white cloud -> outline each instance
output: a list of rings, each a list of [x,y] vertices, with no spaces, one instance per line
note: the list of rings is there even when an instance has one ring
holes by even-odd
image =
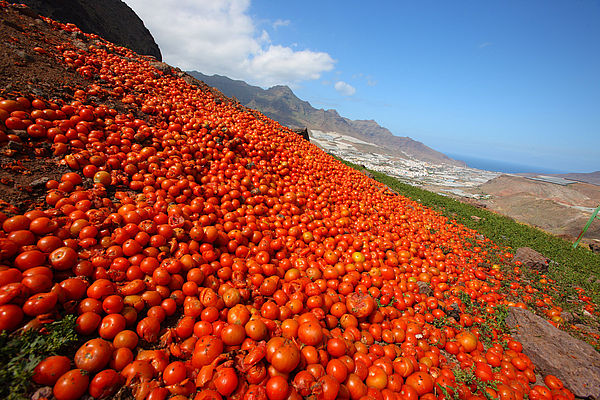
[[[289,25],[291,21],[289,20],[285,20],[277,19],[272,25],[274,29],[277,29],[278,27],[287,26]]]
[[[333,68],[333,60],[327,53],[319,52],[314,52],[306,50],[300,51],[295,51],[290,48],[276,45],[271,45],[266,49],[262,49],[244,62],[244,67],[255,79],[268,85],[272,85],[284,82],[293,84],[294,82],[319,79],[322,72]]]
[[[164,61],[185,70],[197,70],[203,73],[225,75],[235,79],[242,79],[254,84],[265,86],[277,84],[285,84],[293,86],[301,81],[319,79],[322,73],[333,69],[335,62],[328,53],[308,50],[298,50],[272,43],[267,31],[258,31],[254,22],[248,13],[250,0],[126,0],[127,4],[138,14],[152,34],[160,47]],[[289,21],[280,20],[273,22],[274,27],[287,25]]]
[[[342,81],[337,81],[334,86],[335,90],[339,92],[341,94],[347,96],[351,96],[356,93],[356,89],[352,86],[347,83]]]
[[[490,42],[485,42],[481,43],[478,47],[480,48],[484,48],[492,45],[492,43]]]

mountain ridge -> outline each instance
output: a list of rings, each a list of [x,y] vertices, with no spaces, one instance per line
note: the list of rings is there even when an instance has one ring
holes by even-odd
[[[380,126],[374,119],[354,120],[341,116],[336,109],[318,109],[312,106],[308,101],[298,98],[288,86],[278,85],[265,89],[251,85],[241,80],[236,80],[220,75],[209,76],[197,71],[186,71],[192,76],[219,90],[225,95],[236,99],[244,106],[258,110],[278,122],[291,128],[303,128],[343,134],[384,147],[397,152],[398,156],[406,158],[413,157],[417,159],[435,164],[445,164],[457,166],[466,166],[464,162],[453,159],[407,136],[395,136],[387,128]]]

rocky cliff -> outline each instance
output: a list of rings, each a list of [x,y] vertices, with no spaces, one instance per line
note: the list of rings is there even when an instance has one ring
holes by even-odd
[[[74,23],[84,32],[96,34],[114,43],[131,49],[140,54],[150,55],[161,61],[161,52],[154,39],[142,21],[128,5],[119,0],[104,0],[100,1],[90,0],[19,0],[38,13],[64,23]]]

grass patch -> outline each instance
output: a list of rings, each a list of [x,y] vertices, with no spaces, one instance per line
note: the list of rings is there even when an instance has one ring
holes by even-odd
[[[45,325],[42,330],[32,328],[24,332],[17,332],[10,335],[5,331],[0,334],[0,398],[11,400],[23,400],[31,397],[27,395],[32,383],[33,371],[39,362],[52,355],[59,355],[78,340],[78,336],[75,331],[76,315],[67,315],[62,319]]]

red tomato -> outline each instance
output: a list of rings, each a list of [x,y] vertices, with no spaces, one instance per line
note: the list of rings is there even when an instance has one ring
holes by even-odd
[[[35,367],[33,376],[32,378],[35,383],[43,385],[53,386],[61,376],[70,370],[70,358],[63,356],[50,356],[43,360]]]
[[[94,376],[89,385],[89,394],[93,397],[97,399],[101,399],[109,397],[113,394],[121,387],[122,383],[122,378],[119,373],[112,369],[107,369],[100,372]]]
[[[75,364],[79,369],[90,372],[95,372],[100,370],[107,365],[110,360],[113,351],[113,347],[111,343],[99,338],[90,340],[81,346],[76,353],[74,358]]]
[[[58,379],[53,388],[53,394],[57,400],[78,400],[86,391],[89,384],[89,376],[79,369],[74,369],[65,373]]]
[[[23,319],[23,313],[22,308],[18,306],[13,304],[5,304],[0,306],[0,332],[5,331],[11,331],[15,329],[19,326]]]
[[[373,299],[369,294],[363,293],[350,293],[346,298],[346,305],[347,309],[350,313],[358,318],[364,318],[369,316],[375,309],[375,303]]]
[[[54,310],[58,300],[58,296],[52,292],[46,293],[40,293],[33,296],[28,299],[23,306],[23,312],[27,315],[31,316],[35,316],[48,313]]]

